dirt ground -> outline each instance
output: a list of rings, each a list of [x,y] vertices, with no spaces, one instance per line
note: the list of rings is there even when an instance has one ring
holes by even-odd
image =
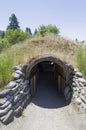
[[[24,111],[21,117],[19,118],[15,118],[13,122],[6,126],[1,124],[0,125],[0,130],[86,130],[86,118],[85,114],[79,113],[81,112],[76,111],[72,105],[73,104],[69,104],[69,106],[65,101],[64,97],[63,96],[58,94],[57,91],[57,89],[54,83],[53,84],[53,79],[50,75],[48,76],[44,74],[40,76],[42,77],[41,78],[38,84],[37,89],[37,90],[34,97],[31,102]],[[54,87],[54,88],[52,87],[53,85]]]

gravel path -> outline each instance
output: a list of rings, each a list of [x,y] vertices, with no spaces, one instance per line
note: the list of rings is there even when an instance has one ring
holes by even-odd
[[[52,81],[53,80],[51,76],[46,80],[40,80],[40,84],[39,82],[38,87],[36,94],[33,99],[32,101],[27,107],[24,111],[22,116],[20,118],[16,119],[11,123],[9,125],[5,126],[1,124],[0,129],[1,130],[86,130],[86,119],[85,115],[82,114],[78,112],[73,108],[72,104],[68,105],[66,104],[64,99],[63,96],[59,95],[56,90],[56,86],[54,90],[52,86],[52,85],[55,86]],[[44,75],[42,75],[44,79],[48,78]]]

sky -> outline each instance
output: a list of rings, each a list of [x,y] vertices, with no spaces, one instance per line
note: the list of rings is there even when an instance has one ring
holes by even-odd
[[[0,30],[5,30],[7,26],[9,23],[9,17],[10,17],[12,13],[14,13],[18,19],[21,29],[25,30],[26,27],[30,27],[32,31],[33,33],[36,27],[37,29],[41,24],[46,25],[50,24],[55,25],[59,28],[60,32],[60,35],[68,39],[75,40],[77,37],[79,41],[80,40],[86,40],[86,0],[0,0]]]

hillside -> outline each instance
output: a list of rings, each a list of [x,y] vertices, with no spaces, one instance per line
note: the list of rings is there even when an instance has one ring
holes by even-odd
[[[79,45],[73,42],[74,41],[67,40],[59,36],[58,36],[51,34],[52,35],[47,35],[43,37],[39,36],[40,37],[34,37],[29,39],[24,42],[19,43],[12,46],[2,51],[0,55],[0,86],[2,86],[6,84],[13,77],[11,76],[13,69],[12,71],[13,66],[17,65],[22,64],[28,63],[32,58],[42,55],[53,55],[57,57],[65,62],[66,62],[73,65],[73,66],[77,66],[77,61],[76,54],[78,46]]]

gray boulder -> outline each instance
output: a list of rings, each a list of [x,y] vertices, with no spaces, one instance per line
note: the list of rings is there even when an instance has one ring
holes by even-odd
[[[15,72],[13,74],[14,79],[18,79],[22,76],[21,75]]]
[[[5,124],[6,125],[12,121],[13,121],[14,117],[13,118],[14,113],[13,115],[13,110],[11,109],[5,116],[1,117],[1,122]]]
[[[0,106],[0,109],[5,109],[7,106],[8,108],[8,106],[10,103],[10,101],[6,101],[3,105]]]
[[[14,66],[13,70],[14,68],[15,72],[16,70],[20,70],[21,71],[22,70],[20,66]]]
[[[82,102],[81,100],[78,96],[78,98],[76,98],[76,102],[79,106]]]
[[[20,75],[23,75],[22,71],[18,70],[17,70],[14,72]]]
[[[0,117],[1,117],[7,114],[12,107],[12,104],[9,104],[8,107],[4,108],[6,109],[0,110]]]
[[[84,78],[78,78],[78,81],[84,84],[86,81]]]
[[[9,89],[4,89],[4,90],[0,92],[0,98],[3,98],[4,97],[12,91]]]
[[[81,100],[85,103],[86,103],[86,98],[82,95],[80,95]]]
[[[5,102],[6,104],[7,99],[8,98],[0,98],[0,106],[4,104]]]
[[[13,81],[9,82],[9,83],[5,88],[11,89],[15,87],[17,84],[15,81]]]
[[[83,76],[81,72],[76,72],[75,76],[76,75],[78,77],[82,78],[82,76]]]

